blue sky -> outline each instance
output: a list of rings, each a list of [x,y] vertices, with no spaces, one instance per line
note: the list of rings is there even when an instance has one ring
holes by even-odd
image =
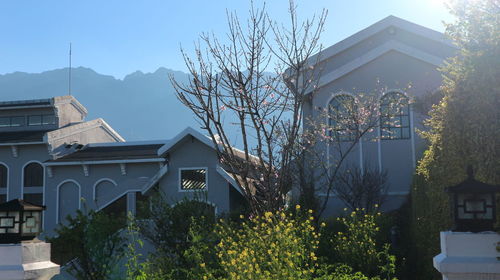
[[[1,0],[0,5],[0,74],[18,71],[29,72],[37,72],[66,67],[68,63],[68,52],[69,42],[73,43],[73,67],[82,66],[91,68],[100,73],[122,78],[126,75],[135,71],[152,72],[161,66],[177,70],[186,70],[179,52],[180,45],[190,50],[201,32],[209,31],[222,36],[226,29],[226,9],[246,16],[250,1],[234,0],[184,0],[180,1],[160,0],[88,0],[84,1],[56,0]],[[449,22],[453,20],[441,0],[297,0],[301,18],[309,17],[325,8],[330,10],[322,40],[323,46],[329,46],[391,14],[439,31],[444,31],[442,20]],[[270,13],[277,21],[287,21],[287,0],[269,0],[267,5]],[[263,2],[256,0],[257,5]]]

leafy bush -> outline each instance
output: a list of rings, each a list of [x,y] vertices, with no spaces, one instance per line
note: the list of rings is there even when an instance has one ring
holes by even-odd
[[[389,253],[390,248],[389,244],[383,244],[377,243],[377,241],[380,230],[378,223],[381,213],[370,214],[362,209],[357,209],[346,216],[337,218],[335,226],[326,228],[324,231],[324,237],[321,241],[321,247],[320,256],[324,256],[328,259],[328,263],[340,263],[348,265],[355,271],[359,271],[366,275],[374,277],[381,276],[391,279],[395,273],[395,257]]]
[[[143,237],[155,247],[155,252],[148,256],[148,265],[151,269],[150,273],[153,273],[159,277],[165,279],[190,279],[190,275],[193,274],[192,270],[196,267],[192,260],[193,257],[188,253],[195,242],[197,246],[204,241],[208,247],[208,240],[203,239],[209,237],[213,230],[215,223],[215,214],[213,206],[206,203],[202,198],[195,200],[191,200],[185,199],[171,206],[163,194],[158,193],[154,195],[149,205],[141,205],[142,210],[146,210],[142,220],[137,221],[139,230]],[[194,221],[203,222],[203,226],[196,233],[192,230]]]
[[[53,238],[48,238],[48,242],[52,243],[52,258],[57,263],[64,264],[68,263],[68,272],[77,279],[94,280],[109,279],[116,269],[125,248],[124,237],[120,234],[119,230],[123,228],[124,220],[102,212],[96,212],[92,210],[86,213],[78,209],[75,215],[66,217],[67,223],[61,225],[56,229],[57,237]]]
[[[500,78],[500,68],[498,64],[500,57],[500,7],[497,0],[484,0],[482,1],[451,1],[450,10],[456,17],[456,22],[446,25],[446,32],[459,49],[458,55],[450,60],[442,69],[444,80],[441,90],[443,98],[429,111],[430,118],[426,120],[427,129],[422,135],[431,143],[417,167],[418,175],[412,188],[411,243],[416,245],[412,253],[414,268],[413,279],[440,279],[443,277],[432,267],[432,258],[439,253],[439,231],[450,229],[451,222],[448,196],[444,193],[444,188],[458,183],[466,178],[466,169],[469,164],[474,168],[476,179],[493,185],[500,184],[500,151],[498,143],[500,136]]]
[[[266,212],[263,216],[255,217],[247,221],[242,222],[240,227],[236,227],[229,223],[220,222],[216,230],[220,240],[217,246],[217,254],[221,266],[229,279],[311,279],[319,260],[315,254],[319,241],[319,236],[314,225],[314,219],[311,215],[295,216],[291,213],[279,212]]]

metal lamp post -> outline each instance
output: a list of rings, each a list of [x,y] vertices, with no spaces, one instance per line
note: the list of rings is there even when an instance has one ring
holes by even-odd
[[[46,207],[33,204],[19,199],[15,199],[0,205],[0,243],[4,244],[11,243],[18,243],[22,241],[32,240],[41,233],[42,227],[41,219],[43,211]]]
[[[450,194],[452,214],[454,221],[453,231],[466,232],[472,232],[493,231],[496,220],[496,201],[495,196],[497,192],[500,192],[500,186],[491,185],[475,180],[471,166],[467,171],[468,175],[467,179],[457,185],[449,187],[445,190]]]

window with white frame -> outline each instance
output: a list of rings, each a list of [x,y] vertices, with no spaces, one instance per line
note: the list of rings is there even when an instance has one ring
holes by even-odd
[[[344,94],[340,94],[332,98],[328,105],[328,118],[329,124],[330,136],[341,142],[348,141],[354,141],[356,137],[357,130],[357,126],[355,118],[356,110],[356,103],[353,97],[349,95]]]
[[[181,168],[179,172],[180,180],[180,190],[202,190],[206,189],[207,185],[207,168]]]
[[[390,139],[394,140],[401,139],[409,139],[410,137],[409,101],[407,96],[398,92],[390,92],[381,97],[380,110],[380,134],[382,139]]]

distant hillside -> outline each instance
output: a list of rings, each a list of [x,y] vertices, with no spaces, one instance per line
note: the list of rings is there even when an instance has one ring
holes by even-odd
[[[100,117],[104,119],[127,140],[147,140],[171,138],[187,126],[199,129],[199,126],[193,118],[191,113],[177,99],[168,77],[172,73],[179,81],[187,81],[188,75],[182,72],[161,68],[153,73],[143,73],[139,71],[126,76],[122,81],[111,76],[100,74],[88,68],[79,67],[72,69],[72,94],[89,110],[88,120]],[[68,94],[68,69],[64,68],[35,74],[18,72],[0,75],[0,101],[43,98]]]

